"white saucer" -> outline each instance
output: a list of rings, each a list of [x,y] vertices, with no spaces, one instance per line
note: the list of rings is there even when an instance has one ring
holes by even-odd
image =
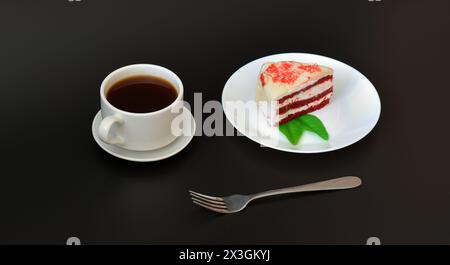
[[[375,126],[379,118],[381,110],[380,99],[374,85],[362,74],[350,66],[334,59],[318,55],[299,53],[289,53],[268,56],[256,60],[245,65],[236,71],[229,79],[225,85],[222,95],[222,103],[227,118],[238,131],[252,140],[264,146],[287,152],[302,153],[316,153],[332,151],[354,144],[368,134]],[[303,135],[298,145],[293,145],[278,131],[278,127],[271,127],[265,120],[264,115],[259,115],[255,118],[234,121],[233,117],[234,113],[232,109],[227,108],[225,102],[254,102],[259,71],[264,63],[277,61],[297,61],[311,63],[316,63],[334,68],[334,94],[329,105],[313,113],[321,119],[329,132],[330,137],[329,141],[324,141],[317,136],[308,132]],[[253,113],[257,113],[261,110],[257,109]],[[257,106],[250,106],[254,109]]]
[[[138,162],[147,162],[156,161],[168,158],[176,154],[185,148],[190,142],[194,136],[196,128],[195,120],[190,111],[185,108],[182,113],[190,116],[191,124],[191,132],[187,135],[182,135],[165,147],[154,150],[146,151],[134,151],[121,148],[117,146],[107,144],[101,140],[98,136],[98,127],[102,119],[100,110],[94,118],[92,126],[92,133],[95,140],[100,147],[108,153],[116,157],[126,160]]]

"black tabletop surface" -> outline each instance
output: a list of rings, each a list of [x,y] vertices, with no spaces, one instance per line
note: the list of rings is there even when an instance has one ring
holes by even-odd
[[[79,1],[7,1],[0,3],[0,78],[1,82],[0,111],[1,123],[0,244],[65,244],[67,237],[76,236],[85,244],[118,243],[133,244],[364,244],[371,235],[380,238],[383,244],[450,244],[450,177],[448,171],[448,98],[450,94],[447,79],[450,39],[449,1],[394,0],[312,1],[206,1],[83,0]],[[128,64],[147,63],[162,65],[176,72],[184,83],[186,100],[193,105],[194,93],[202,93],[203,101],[220,100],[223,87],[229,76],[241,66],[263,56],[287,52],[307,52],[331,57],[355,67],[371,80],[377,89],[382,103],[382,115],[375,129],[360,142],[341,150],[319,154],[295,154],[264,148],[244,137],[195,137],[187,148],[174,157],[155,163],[133,163],[113,157],[98,147],[91,134],[92,119],[99,109],[99,86],[104,77],[115,69]],[[212,194],[249,193],[267,189],[306,183],[345,175],[359,175],[364,181],[362,188],[346,191],[292,195],[255,202],[243,212],[231,215],[217,215],[194,206],[186,191],[192,189]]]

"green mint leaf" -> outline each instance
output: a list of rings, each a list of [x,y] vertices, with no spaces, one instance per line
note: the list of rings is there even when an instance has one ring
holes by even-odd
[[[291,144],[296,145],[297,145],[301,137],[305,130],[305,129],[301,123],[295,119],[279,126],[279,130],[284,134]]]
[[[325,140],[329,140],[329,135],[325,127],[319,118],[313,115],[307,114],[296,118],[284,124],[279,126],[280,132],[284,134],[291,144],[297,145],[301,138],[301,137],[306,130],[315,133],[320,137]]]
[[[327,140],[329,139],[329,135],[325,127],[320,119],[313,115],[307,114],[301,116],[297,118],[302,124],[306,130],[310,131],[315,133],[322,138],[322,139]]]

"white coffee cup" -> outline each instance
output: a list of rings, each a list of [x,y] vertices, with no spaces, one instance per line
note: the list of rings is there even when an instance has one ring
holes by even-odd
[[[101,85],[100,92],[102,120],[99,127],[99,136],[101,140],[108,144],[115,145],[127,149],[137,151],[144,151],[157,149],[166,146],[176,139],[177,136],[172,132],[171,127],[172,122],[179,113],[182,108],[183,102],[183,84],[177,75],[171,71],[163,67],[149,64],[136,64],[123,67],[114,71],[105,78]],[[143,113],[134,113],[125,111],[117,108],[110,103],[106,97],[109,89],[117,82],[132,76],[151,76],[161,78],[168,81],[176,88],[178,96],[172,104],[162,109],[153,112]]]

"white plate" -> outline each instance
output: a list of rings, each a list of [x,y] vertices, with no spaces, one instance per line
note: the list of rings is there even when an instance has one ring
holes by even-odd
[[[287,53],[264,57],[244,65],[231,76],[225,85],[222,95],[222,103],[226,117],[239,132],[254,141],[264,146],[288,152],[303,153],[317,153],[331,151],[346,147],[358,141],[368,134],[375,126],[379,118],[381,110],[381,104],[377,91],[370,81],[357,70],[348,65],[333,59],[318,55],[299,53]],[[227,106],[226,102],[234,102],[239,101],[248,102],[255,101],[255,93],[259,72],[263,64],[267,62],[285,61],[290,60],[311,63],[317,63],[334,69],[334,92],[329,105],[312,113],[320,118],[328,130],[330,137],[328,142],[311,133],[304,133],[298,145],[293,145],[278,131],[278,127],[272,127],[266,121],[263,115],[258,115],[245,121],[233,118],[233,109]],[[255,104],[256,113],[260,113]]]
[[[95,140],[100,147],[108,153],[116,157],[126,160],[138,162],[145,162],[156,161],[168,158],[176,154],[185,148],[190,142],[194,136],[196,128],[195,120],[190,111],[186,108],[183,109],[183,115],[189,115],[191,122],[191,127],[190,125],[191,132],[187,135],[182,135],[176,138],[173,142],[166,146],[155,150],[145,151],[134,151],[121,148],[117,146],[111,145],[105,143],[99,138],[98,133],[98,128],[102,118],[101,115],[101,111],[98,112],[94,118],[92,126],[92,133]]]

